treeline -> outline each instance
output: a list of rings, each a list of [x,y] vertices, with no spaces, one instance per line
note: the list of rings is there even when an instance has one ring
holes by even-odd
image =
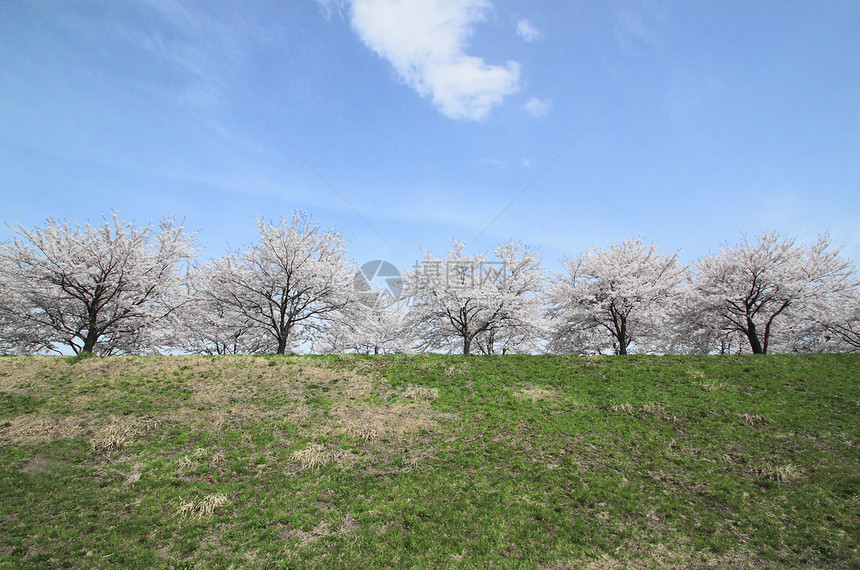
[[[169,218],[141,229],[114,216],[95,226],[48,219],[41,228],[14,227],[14,239],[0,243],[0,352],[10,354],[72,351],[76,353],[133,354],[176,352],[204,354],[245,354],[303,352],[405,353],[427,351],[494,354],[551,352],[560,354],[838,352],[860,350],[860,287],[855,269],[824,236],[806,246],[777,233],[761,235],[682,267],[676,253],[660,253],[655,245],[635,238],[565,259],[562,273],[547,274],[538,251],[511,240],[485,253],[466,253],[464,243],[455,241],[444,258],[423,252],[423,263],[397,277],[385,272],[386,288],[373,287],[369,279],[391,264],[376,262],[359,267],[345,256],[346,240],[336,231],[322,229],[308,214],[296,213],[289,219],[257,220],[259,238],[254,244],[220,258],[198,261],[194,235]]]

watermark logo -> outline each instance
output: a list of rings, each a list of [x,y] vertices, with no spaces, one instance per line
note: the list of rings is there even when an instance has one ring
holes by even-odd
[[[371,307],[384,307],[398,300],[402,294],[402,277],[400,272],[394,264],[385,260],[373,260],[363,264],[353,277],[353,286],[360,302]]]
[[[417,261],[408,276],[412,288],[444,289],[501,288],[508,278],[507,264],[501,261],[473,260],[460,260],[454,261],[430,259],[422,261]],[[359,301],[367,306],[375,308],[384,308],[400,300],[404,295],[407,284],[398,268],[392,262],[377,259],[364,263],[355,274],[353,278],[353,288]]]
[[[420,285],[424,287],[445,287],[450,289],[482,287],[487,285],[494,286],[504,285],[507,277],[507,267],[505,262],[484,260],[470,261],[426,260],[422,262],[415,262],[414,271]]]

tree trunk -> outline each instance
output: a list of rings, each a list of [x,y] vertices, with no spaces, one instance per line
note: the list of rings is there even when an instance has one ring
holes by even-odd
[[[626,323],[626,319],[621,319],[619,328],[617,338],[619,345],[618,355],[627,355],[627,349],[629,342],[627,338]]]
[[[278,345],[276,354],[279,355],[284,355],[287,341],[287,337],[282,337],[278,339]]]
[[[464,336],[463,341],[463,354],[466,355],[470,355],[471,343],[471,338]]]
[[[92,328],[88,332],[84,342],[83,349],[82,347],[81,352],[89,353],[93,353],[94,348],[98,338],[98,336]]]
[[[758,337],[755,325],[751,319],[747,317],[747,322],[746,335],[750,343],[751,349],[754,354],[765,354],[766,352],[762,347],[761,343]]]

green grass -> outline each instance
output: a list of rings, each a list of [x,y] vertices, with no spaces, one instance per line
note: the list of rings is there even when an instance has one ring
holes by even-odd
[[[619,567],[860,568],[860,355],[705,357],[565,357],[545,356],[461,357],[425,355],[373,357],[122,357],[79,359],[56,357],[0,358],[0,568],[342,568],[407,567],[588,568]]]

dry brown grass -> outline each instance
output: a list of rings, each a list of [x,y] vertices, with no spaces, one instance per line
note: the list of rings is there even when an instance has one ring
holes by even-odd
[[[559,561],[540,566],[541,570],[669,570],[693,568],[705,568],[739,570],[754,568],[778,568],[772,564],[757,560],[752,554],[741,551],[736,551],[718,554],[703,552],[694,553],[682,552],[675,552],[665,549],[661,551],[656,547],[654,553],[635,553],[636,558],[624,558],[624,552],[616,552],[615,556],[608,554],[604,554],[594,559],[583,559]]]
[[[11,419],[10,426],[0,429],[0,446],[8,444],[23,445],[38,445],[48,443],[57,439],[82,435],[88,431],[85,421],[75,417],[63,417],[54,415],[26,414]]]
[[[781,465],[770,462],[765,462],[764,464],[750,469],[751,474],[779,483],[783,483],[792,481],[798,479],[802,476],[803,472],[791,463]]]
[[[758,414],[750,413],[737,413],[738,417],[743,420],[746,425],[750,426],[765,425],[771,422],[765,417]]]
[[[25,414],[11,419],[8,427],[0,429],[0,446],[9,444],[20,445],[40,445],[64,438],[91,435],[90,449],[95,452],[108,452],[124,447],[133,441],[135,436],[157,427],[158,422],[154,420],[144,420],[133,418],[119,418],[112,416],[107,418],[48,415],[36,414]]]
[[[353,405],[336,404],[330,412],[336,423],[336,430],[344,435],[368,441],[385,440],[401,441],[408,435],[433,431],[438,427],[431,409],[425,402],[397,403],[385,405],[373,405],[363,402]]]
[[[196,464],[192,460],[186,456],[184,456],[178,460],[177,467],[177,473],[181,474],[187,471],[191,471],[196,468]]]
[[[331,458],[331,452],[327,450],[320,444],[312,443],[307,448],[293,452],[291,455],[292,459],[298,463],[301,469],[312,469],[329,462]]]
[[[184,500],[180,498],[180,505],[177,512],[178,516],[185,516],[195,518],[201,518],[212,514],[224,505],[229,504],[229,500],[224,494],[209,494],[198,500]]]
[[[641,405],[640,409],[643,414],[648,415],[657,416],[661,416],[665,413],[662,404],[647,403],[642,405]]]
[[[306,532],[299,529],[292,529],[286,530],[280,533],[282,537],[286,540],[290,538],[295,538],[299,540],[301,546],[305,547],[315,542],[321,538],[329,536],[332,534],[327,521],[322,521],[310,532]]]
[[[97,428],[95,434],[90,443],[90,449],[94,452],[102,452],[107,453],[125,447],[134,441],[135,436],[141,435],[149,429],[157,427],[157,421],[143,421],[132,418],[127,418],[119,419],[115,417],[111,417],[108,423]]]
[[[142,476],[141,470],[144,466],[141,462],[134,465],[132,472],[128,474],[125,478],[123,482],[123,486],[126,487],[131,485],[141,480]]]
[[[543,388],[531,385],[525,387],[517,390],[514,393],[515,399],[519,401],[526,400],[536,401],[541,400],[557,400],[559,396],[555,390]]]
[[[576,357],[572,357],[569,363],[575,366],[592,367],[603,367],[606,363],[607,357],[597,354],[599,355],[591,355],[583,357],[578,356]]]
[[[666,411],[663,405],[659,403],[647,403],[639,405],[635,405],[630,403],[622,403],[610,407],[610,412],[627,414],[641,418],[644,418],[649,416],[659,418],[668,423],[677,423],[681,421],[679,417],[672,413]]]
[[[449,365],[445,367],[444,374],[447,378],[450,378],[463,375],[467,372],[467,368],[464,363],[460,363],[455,365]]]
[[[658,521],[654,527],[664,539],[660,542],[642,542],[628,539],[608,552],[604,552],[596,557],[587,557],[571,560],[560,560],[539,566],[540,570],[565,570],[582,569],[586,570],[661,569],[709,568],[738,570],[752,568],[777,568],[773,564],[757,559],[754,553],[738,549],[718,553],[696,549],[687,537],[677,534],[666,528]]]
[[[422,400],[431,402],[438,398],[438,389],[419,386],[408,386],[399,393],[403,398],[415,400],[419,401]]]
[[[182,357],[183,361],[184,371],[189,377],[187,385],[193,392],[192,398],[195,403],[219,406],[226,404],[242,404],[268,393],[277,393],[284,396],[300,399],[303,382],[309,380],[311,375],[304,374],[306,366],[290,364],[268,359],[226,356],[217,358],[191,357]]]
[[[322,449],[314,443],[293,455],[292,460],[299,470],[331,464],[339,468],[354,468],[360,457],[339,447],[338,436],[374,443],[360,452],[368,463],[402,458],[409,467],[433,456],[430,439],[419,437],[438,431],[439,421],[456,417],[434,412],[432,405],[439,395],[437,388],[413,385],[392,388],[387,382],[354,371],[326,367],[324,362],[270,358],[181,356],[177,357],[121,357],[75,361],[60,357],[41,357],[0,360],[0,387],[31,396],[43,394],[59,381],[74,383],[77,397],[71,404],[72,409],[110,409],[109,401],[116,395],[125,395],[129,389],[146,393],[164,380],[189,395],[185,400],[153,399],[153,411],[149,417],[91,415],[83,417],[54,414],[25,414],[11,418],[0,431],[0,444],[42,444],[66,437],[89,437],[91,452],[101,455],[115,454],[136,441],[155,428],[182,425],[191,431],[242,430],[249,424],[256,424],[290,445],[296,437],[314,442],[320,437],[335,437],[334,442]],[[223,453],[201,448],[177,451],[175,459],[179,476],[196,469],[201,463],[216,467],[226,462]]]
[[[446,378],[450,378],[463,375],[468,372],[468,364],[461,362],[454,364],[440,364],[430,360],[426,360],[417,364],[417,369],[425,371],[435,371],[439,370],[441,365],[441,371]]]
[[[331,463],[340,469],[344,469],[350,467],[355,464],[358,458],[355,454],[348,450],[332,447],[326,447],[317,443],[310,443],[305,449],[297,450],[291,454],[291,458],[297,465],[300,470],[314,469],[326,464]]]

